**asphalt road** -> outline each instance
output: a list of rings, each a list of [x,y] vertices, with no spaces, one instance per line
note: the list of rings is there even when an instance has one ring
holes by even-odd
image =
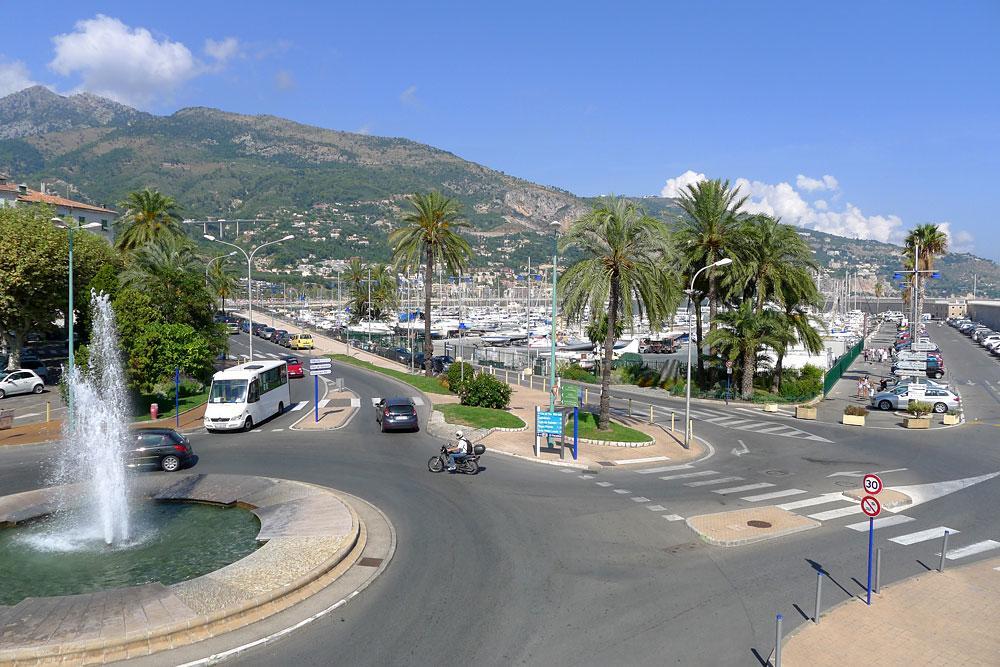
[[[826,440],[785,437],[703,421],[697,431],[714,445],[714,455],[681,470],[650,473],[607,468],[593,475],[486,454],[480,476],[429,474],[425,461],[438,451],[439,441],[426,434],[380,434],[369,406],[371,396],[416,394],[411,387],[335,362],[333,372],[361,397],[362,411],[340,432],[314,433],[288,430],[304,409],[261,424],[257,433],[190,435],[199,459],[195,471],[276,475],[328,485],[365,498],[385,511],[397,530],[398,548],[391,566],[363,594],[338,611],[275,642],[232,660],[244,664],[361,664],[754,665],[772,648],[774,613],[784,613],[788,630],[811,613],[817,566],[829,573],[823,601],[829,606],[860,592],[866,577],[867,534],[845,527],[862,519],[860,514],[824,520],[820,528],[777,540],[727,550],[706,545],[682,522],[665,519],[754,505],[740,498],[769,492],[799,490],[791,501],[860,485],[859,471],[884,470],[887,485],[940,482],[1000,471],[996,429],[985,422],[931,434],[857,429],[811,424],[803,429]],[[1000,521],[995,512],[1000,486],[999,477],[929,501],[904,512],[910,522],[877,532],[887,558],[882,570],[886,583],[916,574],[936,565],[937,539],[906,546],[888,542],[889,537],[942,525],[958,530],[951,547],[1000,537]],[[43,485],[50,446],[0,450],[0,489],[13,492]],[[941,344],[952,368],[983,368],[976,345],[940,334]],[[292,380],[293,401],[311,401],[312,380]],[[733,495],[714,492],[729,485],[773,484]],[[258,340],[254,352],[279,356],[290,352]],[[729,483],[688,486],[694,481],[741,477]],[[234,349],[245,346],[246,335],[230,338]],[[983,397],[983,415],[994,414]],[[661,479],[691,472],[700,476]],[[745,415],[732,406],[726,414]]]

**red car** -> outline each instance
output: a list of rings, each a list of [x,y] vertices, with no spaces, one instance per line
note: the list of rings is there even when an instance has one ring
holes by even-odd
[[[288,356],[283,358],[286,362],[288,375],[289,378],[304,378],[304,371],[301,363],[297,357]]]

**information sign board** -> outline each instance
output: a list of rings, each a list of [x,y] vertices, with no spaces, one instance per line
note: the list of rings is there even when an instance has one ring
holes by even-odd
[[[579,404],[579,387],[574,385],[562,385],[560,388],[560,401],[563,406],[574,406]]]
[[[542,434],[557,435],[561,435],[563,431],[563,424],[562,413],[555,411],[551,412],[545,411],[539,411],[537,414],[537,433]]]

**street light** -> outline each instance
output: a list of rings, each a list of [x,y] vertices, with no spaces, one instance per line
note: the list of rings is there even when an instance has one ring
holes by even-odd
[[[559,231],[561,227],[559,221],[551,221],[548,226],[553,229],[553,248],[551,298],[550,357],[550,391],[549,412],[553,412],[555,407],[556,373],[557,296],[557,264]],[[551,446],[551,434],[548,434],[548,441]],[[531,333],[529,329],[529,342]]]
[[[204,238],[210,241],[215,241],[234,248],[245,256],[247,260],[248,270],[247,276],[248,280],[248,311],[249,333],[249,361],[253,361],[253,338],[252,299],[252,258],[258,251],[267,246],[293,239],[294,235],[290,234],[280,239],[262,244],[251,250],[249,255],[240,247],[234,244],[218,239],[214,235],[204,234]]]
[[[690,445],[690,418],[691,380],[691,350],[693,343],[693,325],[692,318],[689,316],[689,334],[687,350],[687,372],[686,391],[684,448],[688,449]],[[705,270],[715,267],[720,267],[728,265],[732,263],[732,258],[723,258],[713,263],[701,268],[692,277],[689,289],[685,291],[689,299],[688,303],[689,307],[692,305],[695,292],[694,288],[694,284],[698,275]]]

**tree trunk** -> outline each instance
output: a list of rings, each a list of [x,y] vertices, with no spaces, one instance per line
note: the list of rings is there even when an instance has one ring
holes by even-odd
[[[429,377],[433,375],[431,359],[433,355],[433,343],[431,331],[431,306],[432,296],[434,258],[432,249],[429,245],[426,252],[426,271],[424,289],[425,293],[424,332],[424,357],[425,375]]]
[[[709,288],[708,295],[710,311],[710,331],[714,331],[716,327],[717,303],[717,289],[716,280],[713,269],[708,269],[708,276]]]
[[[771,391],[775,393],[779,392],[781,386],[783,367],[783,351],[778,351],[771,387]]]
[[[753,382],[756,370],[756,346],[751,346],[746,349],[743,354],[742,367],[742,398],[749,401],[753,396]]]
[[[601,371],[601,383],[602,387],[598,423],[598,429],[603,430],[609,429],[610,407],[610,385],[613,355],[613,351],[615,340],[613,333],[616,327],[620,285],[618,276],[614,273],[611,279],[608,316],[608,328],[604,343],[604,359]]]
[[[689,340],[688,345],[696,344],[693,353],[696,360],[696,364],[697,370],[696,377],[699,382],[703,381],[705,372],[704,363],[701,353],[703,338],[703,326],[701,308],[700,309],[701,300],[700,297],[696,303],[692,301],[692,306],[695,310],[696,328],[696,338],[694,342]]]
[[[8,359],[7,370],[15,370],[20,368],[21,352],[24,336],[25,335],[16,328],[14,330],[6,332],[6,337],[8,348],[9,357]]]

